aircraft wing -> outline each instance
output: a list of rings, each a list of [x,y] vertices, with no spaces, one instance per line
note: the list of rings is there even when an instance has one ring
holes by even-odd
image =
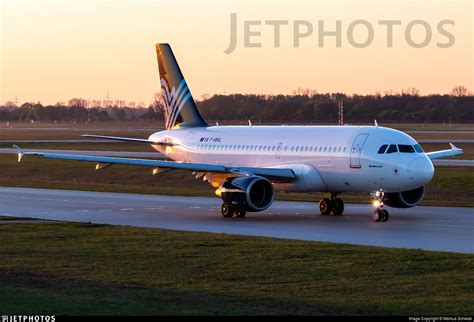
[[[182,162],[154,160],[148,159],[143,159],[123,158],[64,154],[48,153],[29,151],[24,151],[17,146],[13,146],[18,149],[18,162],[21,161],[24,155],[36,155],[44,158],[83,161],[96,163],[96,170],[111,165],[116,164],[151,167],[161,169],[174,169],[187,170],[195,172],[201,172],[224,173],[239,175],[246,175],[251,174],[264,177],[274,181],[283,182],[288,182],[296,178],[292,169],[276,168],[243,167],[235,166],[229,166],[214,164],[188,163]]]
[[[86,134],[80,136],[84,137],[100,139],[114,140],[121,141],[137,143],[143,143],[153,145],[157,145],[172,146],[176,145],[176,144],[169,142],[157,142],[145,139],[132,138],[120,137],[108,136],[96,135],[92,135]]]
[[[427,156],[431,159],[436,159],[445,157],[449,157],[458,155],[463,153],[463,149],[458,148],[451,143],[449,143],[451,147],[451,149],[443,150],[439,151],[435,151],[426,153]]]

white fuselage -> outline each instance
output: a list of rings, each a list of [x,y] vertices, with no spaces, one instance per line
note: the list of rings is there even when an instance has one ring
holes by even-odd
[[[380,190],[387,192],[397,192],[410,190],[426,185],[433,176],[434,170],[431,160],[422,152],[377,153],[382,145],[405,145],[413,146],[419,144],[412,138],[403,132],[388,128],[373,126],[215,126],[211,127],[186,128],[163,131],[152,134],[149,139],[157,142],[166,141],[176,144],[172,147],[152,146],[157,150],[173,160],[185,162],[217,164],[231,166],[292,168],[298,179],[291,183],[274,183],[275,190],[309,192],[325,191],[334,192],[368,192]]]

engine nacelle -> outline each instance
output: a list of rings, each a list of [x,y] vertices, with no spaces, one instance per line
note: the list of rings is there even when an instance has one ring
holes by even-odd
[[[391,207],[400,208],[408,208],[413,207],[417,205],[421,202],[424,197],[425,193],[425,187],[424,186],[408,191],[393,193],[386,193],[384,196],[383,202],[387,205]]]
[[[274,197],[274,190],[272,184],[268,179],[258,176],[243,176],[241,177],[234,177],[226,179],[220,188],[215,191],[216,195],[222,199],[225,203],[230,205],[234,208],[241,211],[256,212],[265,210],[272,204]]]

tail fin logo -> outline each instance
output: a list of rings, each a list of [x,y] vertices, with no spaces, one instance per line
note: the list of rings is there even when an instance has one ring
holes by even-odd
[[[166,80],[162,78],[161,81],[161,86],[165,112],[165,126],[167,130],[171,129],[175,125],[182,108],[187,101],[191,98],[191,94],[186,83],[183,78],[177,89],[173,86],[170,92],[168,84]]]

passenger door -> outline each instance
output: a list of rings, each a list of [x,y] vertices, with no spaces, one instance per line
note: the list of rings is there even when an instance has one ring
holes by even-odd
[[[369,134],[359,134],[354,141],[350,152],[350,167],[353,168],[361,168],[360,156],[361,156],[362,149],[366,141]]]

